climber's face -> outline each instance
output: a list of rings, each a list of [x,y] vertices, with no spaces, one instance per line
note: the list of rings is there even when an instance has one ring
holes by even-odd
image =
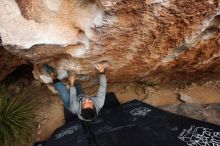
[[[84,98],[82,102],[82,108],[85,109],[93,109],[94,108],[94,104],[93,101],[89,98]]]

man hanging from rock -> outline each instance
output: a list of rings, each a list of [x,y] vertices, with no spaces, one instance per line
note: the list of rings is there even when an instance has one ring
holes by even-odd
[[[68,71],[70,88],[69,91],[66,87],[66,85],[59,80],[55,71],[52,67],[46,64],[43,65],[43,70],[50,75],[53,80],[54,85],[56,90],[57,90],[60,97],[63,102],[65,108],[69,110],[71,112],[76,115],[78,115],[78,118],[84,121],[91,121],[97,117],[98,113],[104,105],[106,93],[106,88],[107,84],[106,79],[105,70],[108,66],[108,62],[106,61],[102,61],[104,62],[96,63],[95,68],[99,71],[100,75],[100,84],[97,95],[96,97],[91,96],[91,97],[86,95],[82,88],[80,83],[76,81],[76,75]]]

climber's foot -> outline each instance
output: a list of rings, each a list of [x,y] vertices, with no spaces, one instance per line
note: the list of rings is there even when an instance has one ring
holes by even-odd
[[[56,73],[52,67],[47,64],[43,64],[43,71],[48,74],[53,78],[51,79],[56,79]]]

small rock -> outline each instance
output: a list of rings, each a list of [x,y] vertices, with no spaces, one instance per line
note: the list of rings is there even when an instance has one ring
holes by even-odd
[[[37,133],[39,136],[41,133],[40,129]]]
[[[31,83],[35,86],[40,87],[41,86],[41,82],[37,80],[35,80]]]
[[[181,92],[177,93],[179,94],[179,98],[182,102],[191,103],[198,103],[198,101],[197,101],[192,97],[185,94]]]
[[[151,94],[155,92],[156,92],[154,88],[147,86],[145,86],[144,89],[144,93],[147,94]]]
[[[38,123],[38,129],[42,128],[41,127],[40,123],[39,125]]]
[[[49,120],[45,119],[40,123],[44,124]]]

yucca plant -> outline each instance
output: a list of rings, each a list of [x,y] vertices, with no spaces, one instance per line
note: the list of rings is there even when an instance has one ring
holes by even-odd
[[[22,145],[27,142],[31,138],[33,115],[32,110],[33,112],[33,103],[31,100],[27,100],[27,96],[26,98],[25,96],[27,92],[23,91],[21,91],[15,94],[9,91],[7,87],[8,86],[4,86],[0,88],[0,145],[3,146],[17,146]]]

